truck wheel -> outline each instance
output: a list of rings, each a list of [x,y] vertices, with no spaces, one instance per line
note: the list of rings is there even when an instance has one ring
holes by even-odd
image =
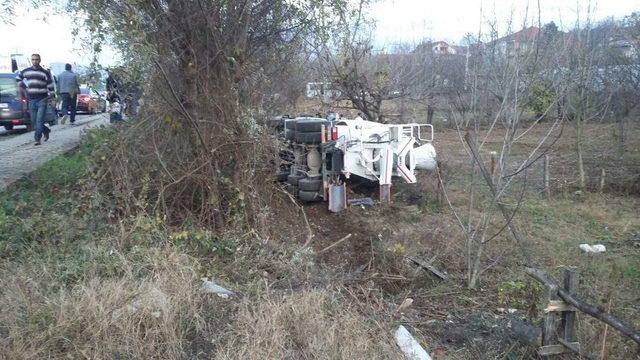
[[[316,144],[320,143],[321,139],[321,132],[296,132],[295,136],[295,140],[300,143],[309,144]]]
[[[303,178],[305,179],[300,179],[298,182],[298,186],[301,191],[315,192],[319,191],[322,187],[323,183],[322,179],[317,179]]]
[[[296,121],[295,126],[296,131],[299,132],[311,133],[312,132],[320,132],[322,125],[325,125],[325,129],[330,123],[328,120],[322,119],[302,119]]]
[[[304,178],[307,176],[301,175],[288,175],[287,180],[288,183],[295,186],[298,186],[299,180]]]
[[[322,198],[318,192],[316,191],[306,191],[300,190],[298,193],[298,197],[301,201],[306,202],[316,202],[322,200]]]
[[[13,129],[13,125],[4,125],[5,130],[6,130],[8,131]]]
[[[278,182],[283,182],[287,181],[288,177],[290,173],[287,171],[280,171],[276,173],[276,178]]]

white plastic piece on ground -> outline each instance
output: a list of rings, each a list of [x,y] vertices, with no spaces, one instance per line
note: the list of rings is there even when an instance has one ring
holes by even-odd
[[[436,153],[435,149],[431,143],[427,143],[423,145],[418,147],[417,147],[412,150],[413,155],[415,158],[416,165],[416,169],[427,170],[433,170],[437,167]]]
[[[604,245],[600,244],[593,245],[585,244],[580,244],[579,247],[583,252],[592,253],[601,253],[606,251],[606,247]]]
[[[405,354],[407,359],[412,360],[431,360],[431,358],[427,352],[420,345],[404,326],[400,325],[396,331],[395,336],[396,342],[400,348]]]
[[[205,277],[201,279],[203,283],[200,288],[200,292],[207,294],[216,294],[224,299],[228,298],[234,294],[233,292],[208,280],[209,279]]]

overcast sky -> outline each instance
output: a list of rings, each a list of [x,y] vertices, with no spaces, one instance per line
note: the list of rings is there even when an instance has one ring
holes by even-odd
[[[77,20],[52,8],[33,10],[24,7],[16,9],[17,15],[13,20],[13,25],[0,22],[0,31],[2,42],[0,50],[0,55],[8,55],[12,53],[21,53],[29,56],[33,53],[41,54],[42,64],[46,66],[53,62],[58,62],[88,65],[91,60],[91,54],[84,48],[82,39],[74,39],[71,33]],[[100,61],[107,64],[114,64],[118,59],[114,57],[113,51],[100,55]]]
[[[528,25],[537,24],[537,0],[378,0],[370,10],[370,14],[377,23],[375,35],[377,45],[381,47],[398,43],[410,43],[415,44],[425,39],[443,40],[458,44],[466,33],[477,34],[482,24],[484,31],[488,30],[487,21],[496,20],[501,35],[507,30],[508,19],[513,19],[512,29],[521,29],[524,23]],[[31,11],[27,17],[24,9],[18,10],[19,15],[12,25],[0,23],[0,34],[2,34],[2,45],[0,55],[7,55],[12,52],[19,52],[29,55],[34,52],[41,53],[44,65],[53,62],[67,62],[85,64],[90,63],[90,55],[82,50],[82,42],[70,36],[74,21],[71,17],[48,10],[37,12]],[[581,21],[585,20],[590,0],[540,0],[542,24],[553,20],[559,27],[566,29],[573,27],[579,14]],[[593,8],[592,19],[601,20],[610,17],[620,18],[635,11],[640,11],[640,0],[602,0],[590,2]],[[119,60],[112,52],[108,51],[101,55],[101,64],[114,65]]]
[[[441,40],[458,43],[467,32],[477,35],[481,27],[486,34],[488,21],[496,21],[501,36],[507,30],[509,19],[513,19],[511,29],[520,30],[526,22],[526,26],[537,25],[538,13],[537,0],[383,0],[372,6],[371,13],[377,24],[376,35],[376,42],[379,46],[401,42],[417,43],[424,39]],[[574,27],[576,20],[585,21],[590,3],[592,9],[591,16],[593,20],[600,20],[610,17],[621,18],[635,11],[640,11],[640,0],[602,0],[598,1],[580,0],[540,0],[540,16],[542,24],[553,21],[562,29],[569,29]]]

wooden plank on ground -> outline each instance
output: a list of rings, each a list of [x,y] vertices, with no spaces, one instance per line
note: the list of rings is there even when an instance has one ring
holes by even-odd
[[[562,354],[567,353],[572,351],[570,350],[561,344],[555,344],[553,345],[547,345],[543,346],[538,349],[538,354],[541,356],[548,356]]]
[[[443,280],[447,280],[447,276],[445,274],[441,272],[432,265],[425,261],[415,257],[409,256],[405,257],[419,266],[429,271],[438,277]]]

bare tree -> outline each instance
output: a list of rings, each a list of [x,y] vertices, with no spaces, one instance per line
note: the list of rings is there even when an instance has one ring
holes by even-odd
[[[562,75],[563,81],[567,89],[567,97],[564,103],[565,111],[570,122],[575,128],[576,132],[575,147],[578,170],[578,187],[582,190],[586,190],[585,145],[585,132],[587,124],[595,121],[602,120],[609,112],[610,98],[610,89],[605,87],[602,70],[603,62],[603,51],[606,45],[604,43],[608,37],[605,28],[593,28],[590,21],[590,9],[587,9],[587,17],[586,24],[582,27],[577,23],[576,28],[570,35],[566,45],[569,50],[566,62],[567,66]]]
[[[542,123],[542,119],[552,113],[563,94],[560,90],[532,120],[527,114],[530,110],[530,99],[535,96],[535,86],[530,86],[543,77],[546,70],[539,44],[540,38],[539,28],[524,27],[520,32],[499,38],[493,28],[488,42],[472,46],[476,53],[472,54],[468,65],[467,90],[458,92],[451,103],[451,113],[470,158],[472,176],[469,186],[468,210],[465,216],[455,214],[466,238],[466,256],[468,272],[468,286],[475,289],[482,273],[500,260],[486,261],[485,247],[492,241],[508,230],[517,245],[524,263],[534,262],[524,238],[518,230],[515,216],[528,188],[527,175],[530,169],[552,144],[563,117],[554,117],[550,123]],[[535,146],[525,155],[514,155],[514,149],[525,139],[530,142],[535,129],[539,127],[545,128],[542,136],[533,139]],[[495,144],[496,138],[501,138],[500,143],[487,149],[490,138]],[[561,55],[556,51],[545,55],[548,59]],[[486,164],[488,156],[495,160],[493,168]],[[561,89],[559,82],[552,79],[554,88]],[[481,31],[477,38],[482,39]],[[484,185],[475,180],[479,178]]]

